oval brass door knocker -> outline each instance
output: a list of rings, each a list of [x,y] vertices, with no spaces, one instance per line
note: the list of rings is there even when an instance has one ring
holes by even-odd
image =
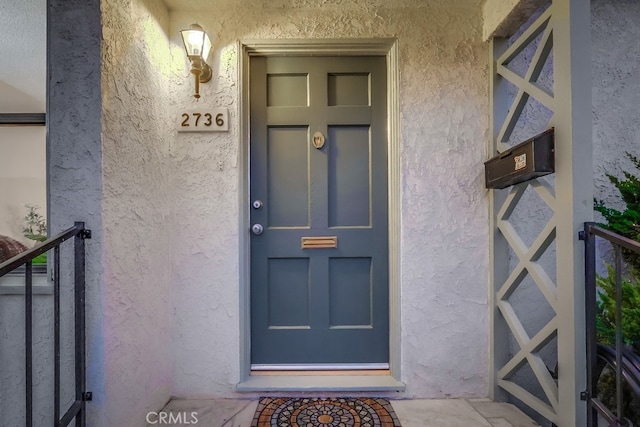
[[[314,147],[317,149],[321,149],[324,145],[325,143],[325,139],[324,135],[320,132],[316,132],[313,136],[312,142]]]

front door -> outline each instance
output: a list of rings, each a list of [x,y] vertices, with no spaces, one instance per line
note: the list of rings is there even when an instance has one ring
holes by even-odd
[[[252,57],[250,62],[251,166],[251,369],[352,369],[387,368],[389,360],[388,239],[386,63],[383,56],[353,57]]]

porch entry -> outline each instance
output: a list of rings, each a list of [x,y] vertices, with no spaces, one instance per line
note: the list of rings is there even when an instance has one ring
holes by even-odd
[[[389,316],[387,140],[387,99],[386,58],[382,56],[345,57],[313,56],[297,57],[271,56],[250,58],[250,119],[251,269],[251,369],[389,369]]]

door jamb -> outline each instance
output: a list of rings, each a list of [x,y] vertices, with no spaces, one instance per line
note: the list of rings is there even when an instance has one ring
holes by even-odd
[[[249,146],[250,131],[249,102],[249,60],[251,56],[273,56],[294,55],[337,56],[341,55],[360,56],[385,56],[387,67],[387,117],[388,161],[389,281],[389,359],[391,377],[399,382],[401,378],[401,348],[400,251],[401,209],[400,190],[399,86],[399,53],[397,39],[281,39],[279,40],[249,40],[239,41],[237,47],[239,54],[238,80],[239,84],[239,157],[241,168],[239,175],[239,257],[240,369],[240,383],[247,381],[250,373],[250,235],[248,231],[250,227]]]

